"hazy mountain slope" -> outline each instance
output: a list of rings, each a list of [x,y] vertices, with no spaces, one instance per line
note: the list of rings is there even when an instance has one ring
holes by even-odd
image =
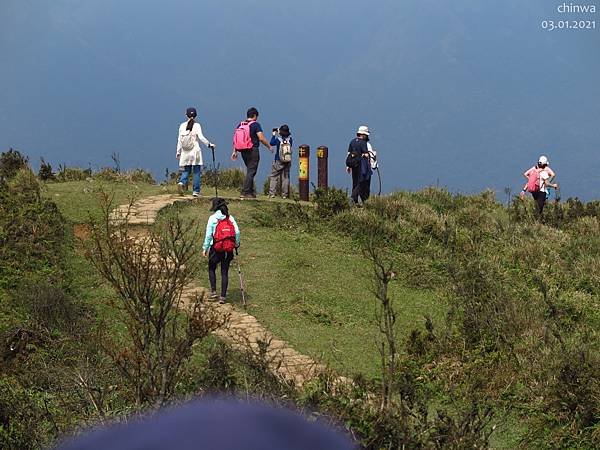
[[[124,165],[143,165],[162,175],[165,167],[175,168],[174,149],[175,131],[187,104],[197,104],[206,133],[220,145],[221,160],[226,162],[232,127],[250,104],[259,107],[265,129],[289,122],[297,142],[331,146],[331,180],[340,186],[349,183],[342,166],[347,142],[359,124],[368,123],[374,130],[373,143],[380,151],[385,189],[414,188],[438,181],[457,191],[520,185],[519,174],[542,152],[548,153],[564,187],[563,194],[591,198],[600,196],[595,170],[599,165],[600,130],[598,126],[600,86],[600,14],[596,30],[541,31],[541,19],[580,17],[556,13],[556,6],[545,1],[453,2],[426,0],[358,2],[242,2],[229,0],[202,5],[189,2],[128,1],[74,1],[8,0],[1,5],[0,57],[8,62],[0,73],[0,147],[14,146],[36,158],[41,154],[51,161],[93,166],[110,164],[110,152],[119,152]],[[267,174],[268,164],[262,164],[261,179]]]

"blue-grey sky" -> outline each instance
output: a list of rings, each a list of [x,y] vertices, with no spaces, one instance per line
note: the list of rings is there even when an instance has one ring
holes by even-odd
[[[558,13],[558,0],[344,0],[326,1],[223,0],[207,2],[188,0],[0,0],[0,151],[13,147],[27,154],[35,167],[41,155],[55,167],[60,163],[96,168],[112,165],[110,153],[117,152],[125,168],[144,167],[161,179],[166,169],[176,170],[175,148],[177,129],[187,106],[196,106],[206,135],[218,144],[217,153],[220,163],[228,167],[232,129],[250,105],[258,107],[264,130],[288,122],[296,143],[330,146],[330,181],[343,188],[351,183],[342,166],[348,143],[359,125],[368,124],[373,131],[372,142],[379,153],[385,190],[415,189],[438,182],[453,191],[468,192],[522,186],[521,173],[543,153],[548,155],[566,196],[600,199],[600,13]],[[541,27],[548,21],[595,21],[595,29],[545,31]],[[268,175],[270,155],[262,153],[259,183]],[[599,0],[572,3],[600,7]]]

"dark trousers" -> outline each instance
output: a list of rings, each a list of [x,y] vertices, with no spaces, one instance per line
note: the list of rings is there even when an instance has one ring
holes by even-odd
[[[228,284],[228,273],[230,264],[234,257],[233,252],[217,252],[211,247],[208,257],[208,264],[209,280],[211,292],[216,292],[216,268],[219,263],[221,266],[221,297],[226,297]]]
[[[258,167],[260,158],[259,147],[253,147],[252,149],[240,152],[245,165],[247,170],[242,190],[242,195],[256,195],[254,184],[254,178],[257,172]]]
[[[536,204],[536,210],[537,214],[541,216],[546,202],[547,196],[548,195],[544,192],[540,191],[536,191],[531,193],[534,200],[535,200]]]
[[[357,169],[352,169],[352,190],[351,197],[354,202],[358,204],[358,198],[360,197],[363,203],[369,198],[370,194],[370,178],[365,181],[360,181],[360,168],[355,168]]]

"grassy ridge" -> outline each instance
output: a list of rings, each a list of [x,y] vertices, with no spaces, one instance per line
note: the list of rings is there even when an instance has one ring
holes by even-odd
[[[312,208],[299,209],[274,202],[231,201],[230,210],[242,228],[241,258],[249,297],[249,312],[300,351],[322,359],[345,374],[357,372],[377,377],[379,361],[375,343],[378,333],[374,320],[376,305],[371,289],[371,268],[359,248],[358,238],[366,229],[386,237],[398,266],[399,280],[390,286],[397,311],[397,329],[401,337],[421,325],[423,315],[432,315],[436,328],[435,342],[419,341],[423,351],[417,354],[409,346],[399,345],[420,368],[420,382],[442,393],[433,404],[447,404],[454,413],[474,398],[493,404],[497,416],[511,419],[495,434],[494,448],[513,448],[525,437],[525,445],[541,448],[564,447],[592,448],[597,439],[598,387],[600,261],[600,229],[597,205],[572,202],[548,205],[547,226],[531,215],[532,203],[516,200],[508,209],[497,203],[489,193],[473,196],[454,196],[440,189],[412,193],[401,192],[369,202],[364,209],[345,210],[330,220],[325,215],[316,219]],[[66,216],[74,222],[83,221],[94,198],[84,182],[47,186]],[[203,227],[210,213],[208,199],[201,199],[180,210]],[[114,184],[116,203],[124,203],[131,192],[160,193],[166,189],[156,186],[137,187]],[[240,297],[235,262],[230,273],[230,300],[239,306]],[[198,282],[207,286],[206,265],[202,261]],[[81,264],[81,275],[92,281],[92,275]]]

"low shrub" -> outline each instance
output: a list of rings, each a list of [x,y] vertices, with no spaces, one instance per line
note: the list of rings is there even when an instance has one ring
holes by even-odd
[[[531,425],[523,440],[526,446],[540,448],[600,448],[600,442],[600,377],[600,360],[595,332],[589,330],[582,333],[577,332],[567,339],[561,338],[552,340],[541,351],[542,357],[537,361],[539,365],[533,366],[531,385],[533,389],[530,407],[534,412],[531,416]]]
[[[266,203],[256,208],[252,215],[253,220],[257,225],[265,227],[273,227],[291,229],[297,230],[302,229],[307,230],[314,221],[310,210],[299,203],[299,200],[292,203]]]
[[[235,362],[236,358],[235,351],[231,346],[222,341],[218,340],[211,346],[205,349],[203,356],[204,360],[197,382],[199,388],[211,393],[234,393],[238,388],[238,379],[235,372]]]
[[[339,380],[334,374],[324,374],[318,379],[309,383],[298,400],[302,406],[325,413],[333,418],[333,422],[343,423],[351,431],[361,448],[375,449],[427,448],[438,449],[487,448],[493,430],[490,424],[493,417],[491,408],[483,401],[473,400],[464,404],[455,403],[450,407],[445,407],[434,400],[434,389],[427,371],[415,363],[405,359],[402,364],[395,382],[395,399],[383,409],[376,395],[378,387],[376,382],[366,380],[357,375],[352,382]]]
[[[64,289],[46,279],[33,278],[25,280],[18,286],[13,295],[13,303],[24,310],[30,318],[31,328],[40,329],[46,332],[60,331],[73,335],[80,334],[90,327],[92,316],[88,310],[81,305],[76,303]]]
[[[297,396],[297,392],[292,383],[273,373],[272,369],[275,365],[272,354],[268,352],[270,342],[258,340],[256,347],[250,347],[246,350],[236,349],[221,340],[217,340],[210,345],[203,344],[202,362],[199,366],[199,371],[195,376],[196,388],[205,392],[233,395],[243,398],[262,398],[277,402],[290,402]]]
[[[40,182],[28,167],[18,172],[4,189],[0,189],[0,274],[0,287],[9,287],[17,285],[35,274],[43,275],[47,278],[63,279],[65,254],[67,247],[67,227],[66,222],[55,203],[42,198]]]
[[[270,177],[267,177],[263,183],[263,187],[262,191],[263,195],[269,195],[270,187]],[[281,195],[281,181],[280,181],[276,184],[275,195]]]
[[[9,151],[0,154],[0,182],[5,182],[9,180],[15,176],[19,171],[28,167],[28,158],[23,155],[17,150],[10,148]]]
[[[44,403],[48,396],[29,388],[24,388],[15,378],[2,376],[0,380],[0,448],[7,449],[32,449],[46,447],[51,440],[47,431],[53,426],[46,413],[47,404]]]
[[[57,178],[56,177],[52,170],[52,167],[49,162],[48,164],[42,157],[39,171],[38,172],[38,178],[42,181],[53,181]]]
[[[60,182],[81,181],[85,180],[93,175],[91,169],[84,169],[73,167],[67,167],[59,164],[59,170],[56,176],[56,181]]]
[[[382,245],[390,247],[395,247],[395,243],[399,241],[399,232],[395,225],[381,216],[375,213],[368,208],[356,208],[346,210],[337,214],[334,223],[336,227],[339,231],[348,235],[357,241],[363,243],[368,240],[375,239]]]
[[[434,187],[428,187],[424,189],[410,194],[411,199],[419,203],[426,204],[438,213],[449,213],[457,210],[464,206],[465,202],[469,200],[469,198],[460,194],[453,194],[444,188]]]
[[[351,208],[350,205],[348,195],[346,191],[333,187],[327,189],[319,188],[315,189],[313,200],[316,206],[315,210],[318,216],[322,218],[333,218],[338,214]]]
[[[585,203],[577,198],[570,198],[563,202],[557,200],[547,201],[541,218],[536,214],[534,201],[528,197],[523,200],[516,196],[511,204],[509,211],[510,217],[513,222],[522,223],[531,223],[535,221],[540,221],[545,224],[552,227],[562,229],[581,218],[587,217],[600,219],[600,201],[593,201]]]
[[[156,184],[152,174],[142,169],[137,169],[126,171],[118,171],[114,168],[104,167],[92,177],[100,181],[115,182],[139,183]]]
[[[241,190],[245,177],[245,172],[238,168],[231,168],[220,170],[219,164],[217,167],[209,168],[203,171],[202,178],[203,185],[212,187],[217,186],[220,188],[226,189]]]
[[[98,180],[111,182],[115,182],[122,181],[122,175],[113,168],[106,167],[101,169],[101,170],[94,174],[94,178]]]

